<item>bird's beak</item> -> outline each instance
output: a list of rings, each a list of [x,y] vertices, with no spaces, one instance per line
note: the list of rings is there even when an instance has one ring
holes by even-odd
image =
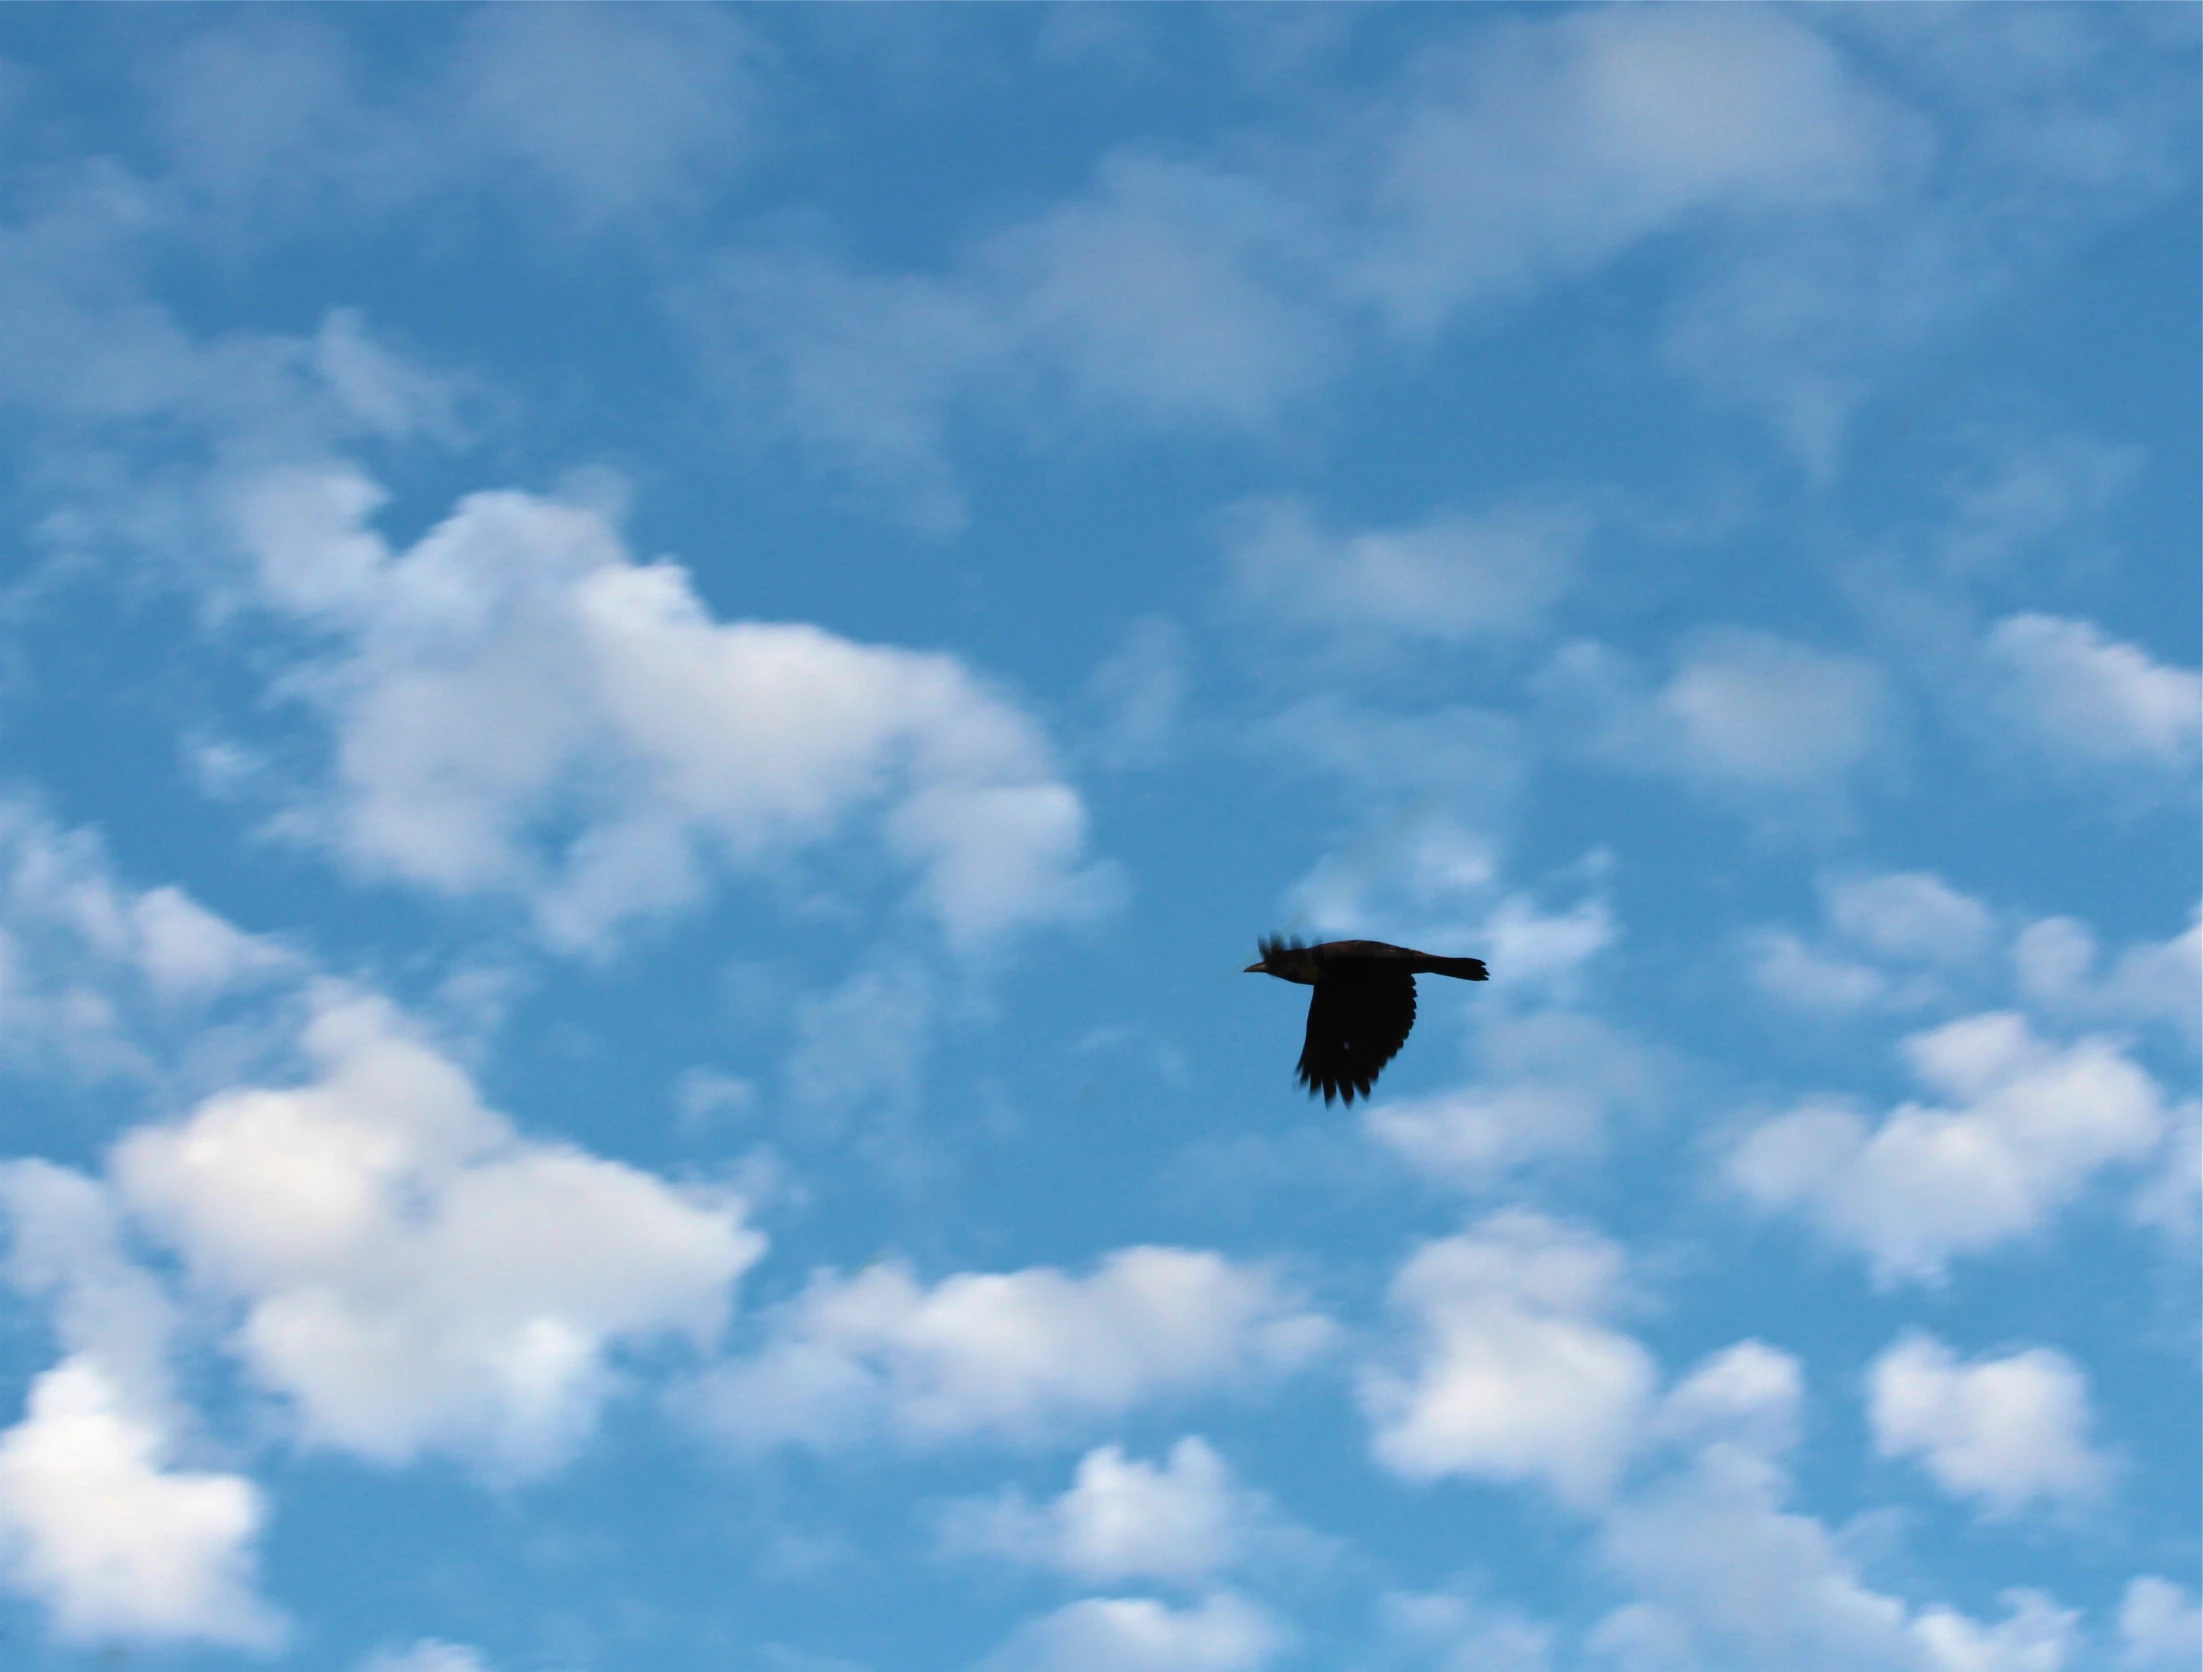
[[[1258,962],[1245,967],[1242,973],[1260,973],[1265,971],[1265,964],[1262,962]]]

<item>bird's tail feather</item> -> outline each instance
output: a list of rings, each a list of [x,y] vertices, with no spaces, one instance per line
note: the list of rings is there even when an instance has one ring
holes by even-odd
[[[1481,981],[1488,979],[1488,969],[1481,959],[1466,957],[1446,957],[1431,955],[1418,968],[1429,972],[1466,980]]]

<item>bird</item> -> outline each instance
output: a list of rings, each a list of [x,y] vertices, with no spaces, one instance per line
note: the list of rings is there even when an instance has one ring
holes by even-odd
[[[1313,1096],[1320,1092],[1327,1107],[1340,1096],[1350,1105],[1357,1095],[1367,1098],[1377,1076],[1400,1050],[1412,1029],[1416,1013],[1415,974],[1428,973],[1475,981],[1488,980],[1487,965],[1478,958],[1441,956],[1377,941],[1345,940],[1310,946],[1268,936],[1257,942],[1261,957],[1242,973],[1263,973],[1312,988],[1304,1047],[1297,1068],[1297,1079]]]

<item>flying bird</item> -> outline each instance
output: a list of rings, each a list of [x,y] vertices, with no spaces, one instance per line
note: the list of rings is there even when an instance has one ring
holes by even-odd
[[[1482,959],[1444,957],[1381,942],[1350,940],[1307,946],[1272,937],[1258,942],[1261,958],[1245,970],[1313,987],[1298,1079],[1313,1095],[1320,1091],[1327,1106],[1342,1095],[1349,1106],[1357,1095],[1366,1098],[1377,1075],[1402,1047],[1416,1020],[1415,974],[1427,973],[1477,981],[1489,979]]]

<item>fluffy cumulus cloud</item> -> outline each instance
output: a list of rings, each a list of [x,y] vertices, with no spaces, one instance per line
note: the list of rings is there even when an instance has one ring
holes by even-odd
[[[1687,1672],[1710,1665],[1776,1665],[1811,1672],[2058,1672],[2081,1643],[2076,1617],[2029,1590],[2005,1592],[2005,1617],[1989,1625],[1944,1606],[1913,1607],[1868,1585],[1844,1543],[1823,1523],[1787,1507],[1792,1485],[1783,1459],[1797,1440],[1805,1380],[1796,1360],[1762,1342],[1741,1342],[1707,1358],[1670,1390],[1647,1427],[1660,1448],[1646,1484],[1615,1506],[1599,1529],[1599,1557],[1636,1597],[1597,1623],[1586,1643],[1594,1663],[1626,1672]]]
[[[1655,1381],[1654,1361],[1641,1345],[1603,1320],[1616,1301],[1622,1276],[1622,1250],[1601,1238],[1521,1209],[1493,1215],[1461,1235],[1426,1244],[1410,1257],[1391,1284],[1391,1304],[1408,1329],[1401,1363],[1365,1370],[1360,1389],[1379,1463],[1412,1481],[1449,1475],[1544,1484],[1571,1505],[1591,1507],[1607,1496],[1633,1444]]]
[[[1291,1646],[1291,1633],[1264,1609],[1231,1592],[1218,1592],[1182,1608],[1144,1597],[1084,1599],[1026,1624],[981,1664],[986,1672],[1252,1672]]]
[[[2138,646],[2109,637],[2093,623],[2028,612],[2002,619],[1988,632],[1982,652],[1992,707],[2019,739],[2058,766],[2076,772],[2185,781],[2194,772],[2203,728],[2203,678],[2195,670],[2167,666]]]
[[[763,1249],[733,1201],[681,1191],[640,1170],[559,1144],[527,1140],[479,1100],[468,1078],[373,998],[332,992],[304,1035],[315,1078],[303,1085],[236,1090],[209,1098],[180,1123],[135,1129],[114,1150],[114,1191],[148,1233],[178,1252],[194,1284],[240,1309],[232,1345],[256,1382],[290,1401],[301,1439],[391,1464],[439,1450],[509,1475],[550,1467],[587,1433],[617,1377],[611,1358],[620,1346],[676,1334],[707,1345],[723,1321],[732,1283]]]
[[[1962,1364],[1940,1340],[1917,1332],[1897,1342],[1876,1361],[1869,1376],[1870,1412],[1877,1450],[1882,1456],[1914,1457],[1947,1492],[1975,1500],[1992,1515],[2010,1516],[2040,1501],[2083,1500],[2102,1488],[2110,1465],[2089,1442],[2091,1421],[2087,1377],[2077,1364],[2054,1349],[2037,1348]]]
[[[2203,1619],[2194,1592],[2161,1577],[2146,1575],[2132,1580],[2123,1595],[2117,1621],[2118,1656],[2115,1664],[2125,1672],[2185,1672],[2203,1653]]]
[[[2158,1085],[2111,1041],[2094,1037],[2063,1047],[2037,1037],[2019,1015],[1991,1012],[1908,1037],[1904,1050],[1915,1077],[1946,1100],[1943,1104],[1904,1103],[1877,1122],[1836,1101],[1810,1102],[1753,1129],[1727,1158],[1728,1177],[1764,1208],[1802,1212],[1829,1235],[1866,1253],[1880,1280],[1940,1278],[1949,1261],[2037,1231],[2103,1167],[2144,1159],[2157,1148],[2169,1121]]]
[[[66,1357],[32,1380],[25,1416],[0,1436],[0,1559],[10,1586],[43,1602],[63,1635],[84,1639],[197,1640],[253,1647],[269,1647],[283,1636],[283,1621],[255,1593],[256,1544],[267,1513],[261,1491],[243,1475],[181,1466],[178,1457],[190,1424],[172,1389],[168,1362],[177,1311],[156,1280],[126,1257],[123,1230],[106,1193],[91,1178],[47,1163],[25,1159],[0,1167],[0,1200],[10,1235],[5,1278],[17,1292],[49,1301]]]
[[[826,1448],[880,1434],[918,1446],[983,1435],[1027,1440],[1140,1405],[1299,1366],[1330,1338],[1329,1322],[1302,1307],[1272,1274],[1203,1251],[1137,1246],[1110,1254],[1086,1277],[1043,1266],[1009,1273],[963,1273],[927,1288],[900,1262],[879,1263],[853,1275],[822,1274],[772,1318],[762,1348],[711,1373],[698,1390],[699,1411],[712,1426],[742,1446],[800,1443]]]
[[[1805,1384],[1797,1360],[1762,1343],[1748,1340],[1710,1356],[1672,1389],[1648,1423],[1648,1436],[1661,1446],[1645,1485],[1614,1506],[1599,1529],[1600,1560],[1634,1595],[1595,1626],[1586,1641],[1592,1663],[1626,1672],[1688,1672],[1707,1666],[1779,1666],[1813,1672],[2056,1672],[2081,1645],[2076,1617],[2034,1592],[2006,1592],[2004,1617],[1988,1625],[1944,1606],[1915,1607],[1869,1586],[1841,1541],[1823,1522],[1785,1507],[1793,1487],[1784,1460],[1796,1440]]]
[[[284,1635],[281,1622],[253,1593],[254,1544],[267,1511],[258,1488],[242,1476],[172,1467],[170,1442],[156,1414],[134,1407],[128,1392],[94,1357],[77,1354],[34,1380],[25,1419],[0,1436],[0,1517],[9,1581],[47,1605],[60,1632],[78,1638],[195,1639],[254,1647],[270,1647]]]
[[[361,869],[448,893],[503,893],[524,897],[555,944],[594,946],[626,919],[679,907],[702,887],[708,861],[760,862],[831,838],[867,809],[888,852],[917,875],[917,896],[955,942],[975,946],[1019,925],[1081,915],[1106,901],[1108,874],[1084,865],[1085,813],[1078,794],[1056,776],[1039,728],[950,657],[857,644],[807,625],[714,621],[679,567],[636,563],[597,512],[516,493],[478,493],[407,552],[392,552],[367,524],[380,492],[358,475],[332,468],[261,480],[242,496],[237,521],[267,604],[331,639],[330,655],[298,671],[289,687],[319,705],[335,727],[335,784],[326,802],[300,819]]]
[[[1240,1559],[1268,1510],[1260,1496],[1235,1485],[1225,1461],[1198,1435],[1178,1441],[1159,1465],[1129,1457],[1117,1444],[1094,1449],[1080,1461],[1071,1487],[1051,1502],[1036,1507],[1018,1493],[953,1505],[943,1518],[942,1534],[948,1549],[1050,1566],[1087,1583],[1111,1584],[1140,1579],[1189,1583],[1204,1579]]]
[[[1987,1624],[1943,1606],[1912,1609],[1900,1598],[1874,1590],[1825,1524],[1784,1507],[1791,1485],[1779,1464],[1745,1447],[1710,1445],[1676,1476],[1620,1507],[1601,1530],[1603,1559],[1639,1598],[1607,1616],[1589,1638],[1596,1662],[1630,1672],[1687,1672],[1707,1666],[1778,1666],[1816,1672],[2058,1672],[2081,1647],[2077,1618],[2035,1592],[2007,1592],[2003,1617]]]

